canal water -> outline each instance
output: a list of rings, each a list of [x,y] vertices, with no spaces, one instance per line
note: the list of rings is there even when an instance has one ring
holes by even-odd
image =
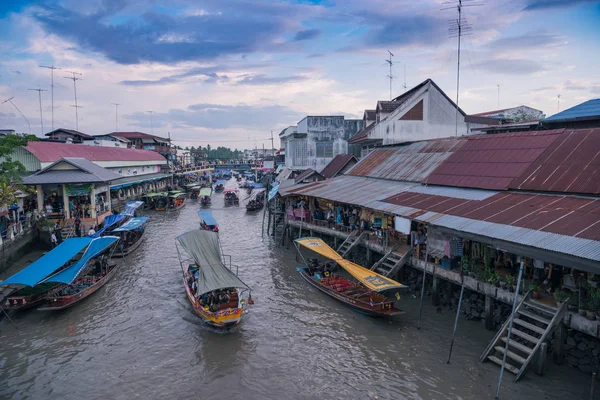
[[[16,328],[6,319],[0,321],[0,399],[31,399],[179,399],[186,398],[211,399],[494,399],[499,369],[494,365],[478,362],[479,356],[493,335],[477,323],[461,320],[451,364],[446,363],[454,315],[447,311],[441,313],[428,305],[424,309],[421,329],[417,331],[418,299],[407,295],[402,300],[407,313],[391,322],[355,313],[307,285],[297,273],[294,249],[275,248],[270,240],[261,238],[262,213],[249,215],[243,207],[223,207],[222,195],[214,194],[212,210],[221,228],[220,237],[226,254],[231,254],[241,277],[252,288],[255,303],[239,327],[227,333],[212,330],[199,322],[185,297],[174,239],[176,235],[199,227],[198,203],[191,201],[180,211],[150,214],[144,242],[136,252],[122,261],[117,275],[100,291],[74,308],[62,312],[46,313],[33,311],[12,315]],[[512,374],[506,373],[501,395],[502,399],[580,399],[589,397],[589,378],[567,367],[557,367],[550,363],[547,376],[540,377],[531,372],[518,384],[512,383]]]

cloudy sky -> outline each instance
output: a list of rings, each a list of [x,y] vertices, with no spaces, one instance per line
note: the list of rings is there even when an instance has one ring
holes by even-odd
[[[98,0],[57,0],[41,1],[1,0],[0,5],[0,102],[11,97],[29,120],[34,133],[41,135],[38,93],[27,89],[41,88],[44,130],[51,130],[50,70],[38,66],[56,64],[54,96],[54,127],[76,128],[73,82],[64,78],[71,70],[82,74],[77,86],[80,131],[97,135],[115,130],[115,106],[111,103],[119,103],[119,131],[139,130],[172,137],[178,144],[246,148],[271,144],[266,139],[307,115],[341,114],[361,118],[363,110],[389,98],[387,48],[395,54],[393,95],[402,94],[405,75],[408,88],[430,77],[454,99],[456,95],[456,39],[450,37],[447,21],[457,17],[454,10],[445,10],[444,0]],[[549,116],[556,112],[559,93],[561,110],[600,95],[600,0],[484,0],[482,6],[465,8],[464,13],[474,32],[463,39],[460,105],[469,114],[498,108],[497,85],[500,85],[500,108],[524,104],[541,109]],[[10,103],[0,104],[0,127],[28,131],[26,121]]]

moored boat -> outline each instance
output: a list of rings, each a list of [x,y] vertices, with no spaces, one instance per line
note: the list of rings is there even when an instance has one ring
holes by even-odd
[[[220,193],[224,191],[225,187],[224,186],[227,181],[225,180],[217,180],[215,186],[214,190],[216,193]]]
[[[182,208],[185,204],[185,192],[175,191],[169,194],[168,199],[168,209],[173,210],[178,210]]]
[[[204,323],[217,328],[231,328],[239,323],[246,311],[247,301],[243,298],[243,294],[251,289],[231,270],[231,266],[227,267],[225,263],[217,233],[204,230],[193,230],[177,237],[178,252],[183,275],[183,282],[187,297],[195,313]],[[190,257],[186,259],[181,258],[180,248]]]
[[[195,186],[194,186],[189,189],[190,193],[190,199],[197,199],[199,196],[201,188],[201,185],[197,185]]]
[[[225,205],[239,205],[239,191],[235,188],[226,188],[224,192],[224,201]]]
[[[94,293],[108,282],[115,274],[117,270],[117,264],[109,261],[117,243],[119,238],[115,236],[106,236],[93,240],[81,258],[77,262],[44,280],[45,283],[54,283],[61,284],[49,292],[46,299],[47,304],[37,309],[41,311],[53,311],[62,310],[73,306]]]
[[[395,302],[400,299],[400,291],[406,287],[402,284],[343,258],[334,250],[325,243],[322,239],[309,237],[295,240],[295,244],[302,257],[299,246],[306,248],[330,260],[326,262],[320,262],[314,259],[297,268],[298,272],[307,282],[324,293],[360,312],[373,316],[382,317],[390,317],[404,313],[396,307]],[[338,267],[342,268],[352,278],[350,279],[341,274]],[[389,293],[393,293],[394,297],[388,297]]]
[[[257,189],[252,192],[247,200],[246,205],[246,210],[250,212],[255,211],[262,209],[264,205],[265,193],[265,189]]]
[[[168,192],[159,192],[157,193],[151,193],[147,194],[144,198],[147,209],[159,211],[165,211],[167,207],[168,203]]]
[[[150,218],[146,217],[135,217],[130,219],[119,227],[113,230],[109,233],[110,235],[119,236],[120,240],[111,257],[124,257],[131,253],[141,245],[145,231],[144,223]]]

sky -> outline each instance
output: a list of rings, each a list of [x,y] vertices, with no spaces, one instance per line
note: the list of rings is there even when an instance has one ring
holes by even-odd
[[[378,100],[389,100],[388,49],[393,53],[393,97],[431,77],[452,99],[456,98],[457,39],[449,32],[450,22],[458,18],[453,0],[194,0],[50,0],[46,1],[2,0],[0,4],[0,104],[9,98],[25,117],[9,102],[0,105],[0,128],[28,132],[27,118],[33,134],[42,135],[38,92],[29,89],[42,89],[42,118],[45,133],[52,129],[51,70],[39,67],[53,65],[62,69],[54,71],[54,128],[76,129],[76,110],[79,130],[92,135],[119,131],[141,131],[172,138],[177,145],[242,148],[270,147],[271,130],[278,148],[278,132],[308,115],[344,115],[348,118],[361,118],[365,109],[374,109]],[[467,114],[523,105],[540,109],[548,116],[592,98],[600,98],[600,0],[474,0],[462,12],[472,31],[462,39],[459,105]],[[71,73],[76,71],[77,110]]]

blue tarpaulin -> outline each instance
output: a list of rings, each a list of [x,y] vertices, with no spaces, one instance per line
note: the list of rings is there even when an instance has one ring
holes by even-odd
[[[261,188],[265,188],[264,184],[260,182],[257,183],[253,182],[248,182],[248,185],[253,188],[257,189]]]
[[[87,249],[81,259],[69,267],[45,280],[44,282],[51,282],[71,284],[85,268],[91,259],[97,256],[117,241],[120,239],[115,236],[107,236],[105,237],[97,238],[92,241]]]
[[[203,220],[206,225],[211,226],[216,226],[217,222],[212,214],[213,213],[209,210],[199,210],[198,213],[201,219],[202,220]]]
[[[147,217],[134,217],[136,218],[132,218],[121,226],[114,230],[113,231],[113,232],[117,232],[130,231],[140,227],[141,226],[150,218]]]
[[[268,197],[268,201],[272,200],[277,194],[278,193],[279,185],[278,183],[276,186],[275,184],[269,192]]]
[[[217,180],[216,183],[218,185],[224,185],[227,181],[228,180],[219,179],[221,180]]]
[[[21,287],[19,286],[34,286],[53,273],[65,264],[92,242],[93,238],[88,237],[82,238],[71,238],[67,239],[55,248],[22,270],[1,282],[0,285]]]
[[[112,214],[107,216],[106,216],[104,220],[104,224],[103,228],[98,231],[91,237],[96,238],[100,237],[105,231],[106,231],[111,227],[126,218],[127,218],[127,216],[122,214]]]
[[[124,211],[120,214],[127,216],[133,216],[136,210],[144,204],[144,202],[140,201],[131,201],[127,203],[126,203]]]

